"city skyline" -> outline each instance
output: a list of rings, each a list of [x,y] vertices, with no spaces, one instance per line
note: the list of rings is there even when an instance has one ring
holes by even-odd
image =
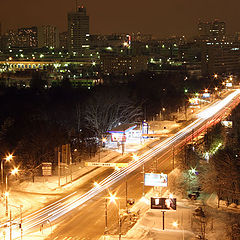
[[[126,3],[115,5],[109,0],[104,0],[100,2],[91,0],[87,1],[79,1],[86,6],[88,14],[90,17],[90,34],[107,34],[119,32],[139,32],[152,34],[158,37],[167,37],[173,35],[185,35],[189,36],[197,34],[197,24],[200,18],[203,21],[210,21],[215,19],[219,19],[226,22],[227,28],[227,33],[231,33],[240,31],[240,25],[238,28],[238,20],[237,7],[240,3],[234,0],[235,4],[228,5],[222,0],[218,1],[214,0],[210,2],[206,0],[199,2],[193,2],[189,0],[180,3],[176,0],[169,2],[160,2],[156,0],[152,0],[150,4],[137,2],[136,0]],[[53,25],[59,28],[59,32],[67,31],[67,13],[75,10],[76,1],[57,0],[36,2],[28,0],[24,1],[27,3],[23,5],[15,0],[11,0],[11,4],[7,2],[2,2],[0,11],[2,27],[3,32],[9,29],[13,29],[37,25]]]

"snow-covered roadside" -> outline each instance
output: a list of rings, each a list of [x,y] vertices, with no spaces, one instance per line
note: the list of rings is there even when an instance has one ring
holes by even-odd
[[[133,205],[130,209],[131,212],[139,212],[139,218],[137,222],[122,238],[128,240],[132,239],[133,240],[149,239],[154,240],[154,239],[163,240],[167,240],[169,239],[174,240],[183,239],[183,235],[185,240],[189,239],[193,239],[195,235],[191,230],[192,215],[192,211],[196,206],[189,206],[189,201],[177,197],[177,211],[165,211],[165,230],[162,230],[163,226],[162,215],[162,210],[154,210],[150,209],[150,198],[156,196],[169,197],[170,193],[167,188],[159,189],[161,188],[153,188],[143,197]],[[103,236],[98,240],[111,240],[118,239],[120,236],[114,236]],[[172,223],[177,221],[178,225],[177,229]]]

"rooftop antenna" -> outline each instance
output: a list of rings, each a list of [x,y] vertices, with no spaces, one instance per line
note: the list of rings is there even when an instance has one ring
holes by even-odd
[[[79,0],[76,0],[76,11],[78,11],[78,7],[80,6]]]

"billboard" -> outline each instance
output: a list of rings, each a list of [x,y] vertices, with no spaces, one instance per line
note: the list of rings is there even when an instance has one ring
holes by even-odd
[[[169,210],[176,210],[176,198],[163,198],[155,197],[151,197],[151,209]]]
[[[42,175],[45,176],[51,176],[52,174],[52,163],[50,162],[43,162],[42,165]]]
[[[166,174],[160,173],[162,174],[149,173],[145,173],[144,176],[144,185],[147,186],[154,186],[167,187],[168,179],[168,175]]]
[[[226,87],[232,87],[232,83],[231,82],[227,82],[226,85]]]
[[[111,167],[116,168],[116,167],[120,168],[124,167],[128,167],[128,163],[110,163],[94,162],[85,162],[85,166],[100,167]]]

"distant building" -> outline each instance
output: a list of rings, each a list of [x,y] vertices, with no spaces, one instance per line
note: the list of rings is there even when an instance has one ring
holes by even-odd
[[[131,41],[146,42],[151,41],[152,39],[152,35],[150,34],[143,34],[139,32],[135,33],[132,33],[131,36]]]
[[[226,26],[225,22],[217,20],[216,20],[212,22],[204,22],[200,21],[198,24],[198,31],[200,39],[207,41],[211,40],[212,41],[222,41],[225,39],[226,35]]]
[[[38,28],[34,26],[35,27],[31,27],[23,28],[18,29],[18,41],[17,45],[18,47],[33,48],[37,48],[38,46]]]
[[[68,32],[63,32],[59,33],[59,47],[61,48],[68,49]]]
[[[203,75],[211,75],[215,73],[224,73],[229,74],[236,73],[240,73],[240,44],[232,44],[228,42],[227,44],[219,45],[206,45],[202,50],[202,71]]]
[[[6,44],[10,47],[17,47],[18,45],[18,31],[16,30],[9,30],[6,34],[8,44]]]
[[[123,55],[125,56],[117,55],[102,55],[101,58],[101,68],[104,75],[108,75],[112,74],[117,75],[128,75],[147,70],[148,64],[148,57],[146,56],[131,56]]]
[[[51,47],[58,48],[59,46],[59,33],[56,27],[48,25],[46,25],[38,27],[38,46],[39,48],[46,47]]]
[[[78,7],[76,12],[74,12],[68,13],[68,49],[70,52],[74,52],[78,54],[84,53],[87,48],[88,50],[90,46],[89,43],[89,16],[87,16],[86,12],[86,8],[83,6],[79,7]]]

